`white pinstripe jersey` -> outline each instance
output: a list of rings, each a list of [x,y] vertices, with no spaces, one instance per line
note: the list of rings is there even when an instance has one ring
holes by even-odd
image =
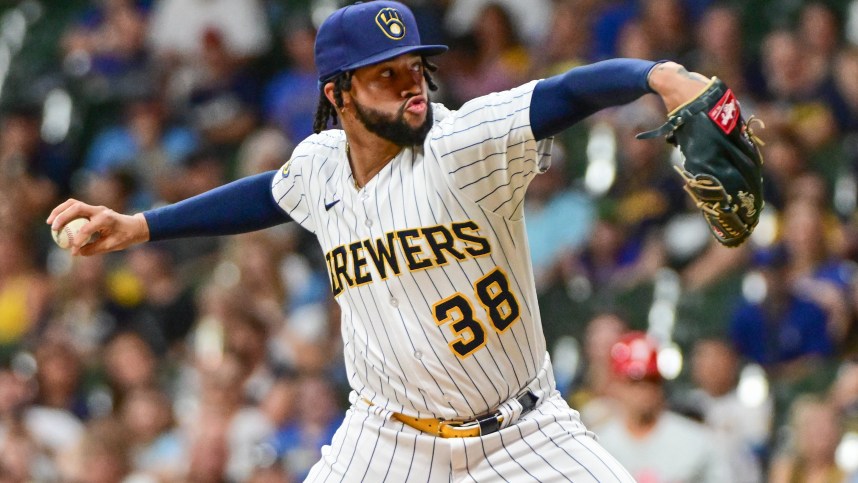
[[[530,180],[550,165],[551,140],[535,141],[530,127],[529,114],[534,81],[515,89],[478,98],[453,111],[433,103],[435,123],[421,148],[405,148],[361,189],[356,188],[346,154],[345,132],[333,129],[311,136],[297,146],[291,158],[274,178],[272,188],[275,199],[291,218],[316,235],[324,252],[335,297],[341,306],[345,357],[350,384],[359,395],[386,409],[418,417],[468,418],[485,413],[516,394],[536,375],[545,361],[546,347],[541,325],[523,217],[523,197]]]

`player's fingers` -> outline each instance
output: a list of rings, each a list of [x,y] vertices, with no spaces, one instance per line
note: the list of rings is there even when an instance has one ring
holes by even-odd
[[[80,253],[80,249],[94,242],[103,237],[108,238],[104,235],[114,232],[113,227],[116,222],[116,214],[114,211],[104,207],[97,207],[97,210],[92,212],[89,216],[89,222],[85,224],[78,230],[78,234],[71,245],[72,253]],[[103,246],[105,242],[103,240],[101,244]]]
[[[52,230],[56,231],[60,229],[66,224],[74,219],[83,217],[91,219],[97,214],[105,210],[105,207],[98,207],[74,200],[74,202],[70,203],[63,210],[56,214],[50,222]]]
[[[47,224],[52,224],[58,215],[76,203],[79,203],[79,201],[72,198],[67,199],[67,200],[55,207],[49,215],[46,221]]]
[[[78,248],[72,248],[72,254],[75,255],[90,256],[105,253],[111,251],[111,241],[109,236],[102,237],[97,232],[94,240]]]

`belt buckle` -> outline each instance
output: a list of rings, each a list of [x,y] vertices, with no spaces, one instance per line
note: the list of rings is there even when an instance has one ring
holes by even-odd
[[[499,431],[503,420],[503,416],[499,410],[494,412],[475,417],[473,420],[468,421],[450,420],[438,420],[439,423],[434,432],[436,437],[444,437],[444,428],[449,426],[453,431],[460,430],[465,431],[479,428],[479,435],[482,436],[488,435]],[[527,390],[515,398],[522,406],[522,415],[535,408],[540,398],[531,390]]]
[[[475,419],[470,421],[448,420],[439,420],[439,424],[437,429],[436,436],[441,437],[451,437],[444,435],[444,428],[449,428],[453,431],[454,437],[458,437],[477,436],[470,434],[464,435],[460,434],[456,434],[456,432],[466,432],[480,429],[479,425],[479,421]]]

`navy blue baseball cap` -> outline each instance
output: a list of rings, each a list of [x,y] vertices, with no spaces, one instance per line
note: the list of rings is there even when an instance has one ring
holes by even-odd
[[[400,2],[381,0],[379,1],[361,2],[341,8],[333,13],[323,22],[318,31],[315,43],[315,56],[320,86],[340,74],[351,70],[385,61],[401,55],[413,52],[428,56],[440,54],[448,50],[446,45],[422,45],[415,18],[409,8]]]

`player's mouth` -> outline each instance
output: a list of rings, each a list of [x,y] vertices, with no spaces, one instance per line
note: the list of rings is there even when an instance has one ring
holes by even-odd
[[[405,105],[405,110],[410,113],[415,114],[421,114],[425,113],[428,106],[425,97],[420,95],[410,98]]]

